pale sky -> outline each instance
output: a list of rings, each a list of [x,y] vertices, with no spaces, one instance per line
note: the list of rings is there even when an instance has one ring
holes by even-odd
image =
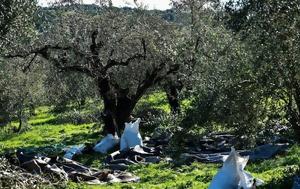
[[[171,8],[170,4],[171,0],[137,0],[137,2],[147,6],[148,9],[153,9],[164,10],[169,9]],[[120,7],[125,7],[123,6],[131,7],[135,7],[134,2],[134,0],[112,0],[113,4],[113,6]],[[48,3],[52,3],[56,1],[54,0],[38,0],[38,4],[41,6],[46,6],[50,4]],[[83,3],[87,4],[91,4],[95,3],[95,0],[82,0]],[[221,0],[221,2],[225,3],[226,2],[230,0]]]
[[[170,5],[170,0],[138,0],[138,2],[144,4],[142,5],[147,5],[147,8],[150,9],[156,9],[163,10],[171,8]],[[125,6],[130,7],[134,7],[134,5],[133,0],[112,0],[113,4],[113,6],[119,7],[123,7]],[[41,6],[46,6],[50,3],[52,3],[56,0],[38,0],[38,4]],[[88,4],[92,4],[96,1],[94,0],[83,0],[83,3]]]

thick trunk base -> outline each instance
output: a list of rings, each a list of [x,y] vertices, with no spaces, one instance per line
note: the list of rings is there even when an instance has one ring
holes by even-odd
[[[172,113],[175,114],[179,114],[181,111],[181,109],[179,97],[179,89],[175,86],[170,86],[166,89],[166,93],[168,100],[171,110]]]

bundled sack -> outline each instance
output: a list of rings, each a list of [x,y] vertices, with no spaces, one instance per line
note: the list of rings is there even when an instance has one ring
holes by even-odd
[[[214,177],[209,187],[209,189],[252,189],[264,183],[262,181],[258,179],[254,179],[252,175],[244,171],[244,169],[248,161],[249,157],[250,156],[243,157],[238,154],[235,150],[236,149],[232,148],[231,152],[224,162],[223,166],[219,171]]]
[[[111,149],[115,147],[119,142],[119,138],[117,134],[115,132],[115,135],[109,134],[105,137],[97,144],[95,146],[93,149],[94,151],[99,152],[105,154]]]
[[[141,146],[143,146],[143,143],[142,138],[139,131],[139,125],[141,120],[139,117],[135,122],[125,123],[125,128],[123,133],[121,137],[120,145],[120,149],[121,151],[125,151],[138,145]]]

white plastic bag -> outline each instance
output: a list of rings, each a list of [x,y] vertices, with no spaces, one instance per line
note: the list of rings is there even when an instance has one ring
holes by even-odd
[[[249,173],[245,171],[243,171],[241,177],[240,176],[239,188],[247,189],[251,189],[255,188],[252,186],[259,186],[263,184],[264,182],[262,180],[255,178]]]
[[[66,155],[65,153],[64,158],[71,159],[72,159],[74,155],[82,154],[81,153],[82,151],[85,147],[85,145],[81,144],[82,145],[73,146],[69,148],[66,150]]]
[[[123,133],[121,137],[120,148],[121,151],[123,151],[130,148],[134,147],[138,145],[143,146],[143,143],[142,138],[139,131],[139,124],[141,120],[139,117],[135,122],[125,123],[125,128]]]
[[[214,177],[209,187],[209,189],[234,189],[239,188],[248,189],[252,189],[254,185],[257,186],[261,185],[263,183],[261,180],[252,178],[252,175],[244,171],[244,169],[248,161],[249,157],[250,156],[243,157],[238,154],[235,150],[236,149],[232,148],[231,152],[225,161],[222,168],[219,171]]]
[[[114,137],[112,134],[109,134],[105,137],[97,144],[95,146],[93,149],[94,151],[99,152],[104,154],[106,153],[115,146],[119,143],[119,138],[117,134],[116,133]]]

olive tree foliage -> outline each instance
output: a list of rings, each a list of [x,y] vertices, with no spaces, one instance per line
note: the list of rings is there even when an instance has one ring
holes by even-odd
[[[34,1],[29,1],[23,0],[19,1],[15,0],[3,0],[0,5],[0,56],[6,53],[10,47],[15,47],[19,45],[19,43],[28,43],[30,38],[35,34],[33,27],[33,22],[32,15],[36,9]],[[16,116],[17,111],[20,116],[23,109],[24,99],[27,95],[23,87],[23,86],[27,84],[22,84],[22,82],[26,82],[24,78],[24,74],[14,75],[18,73],[23,69],[16,69],[10,64],[15,64],[0,58],[0,65],[1,69],[0,74],[0,125],[4,125]],[[20,62],[16,62],[17,65]]]
[[[262,100],[260,91],[256,89],[254,85],[249,85],[252,81],[254,72],[249,62],[251,56],[247,53],[245,45],[239,42],[240,38],[227,31],[224,26],[219,26],[210,29],[210,32],[206,33],[204,39],[207,43],[199,53],[197,53],[195,71],[193,75],[193,81],[194,87],[189,94],[193,97],[192,106],[187,112],[186,116],[181,123],[182,127],[188,127],[189,132],[195,131],[196,133],[204,131],[204,134],[219,131],[227,131],[235,133],[238,136],[242,136],[248,143],[253,142],[258,132],[263,130],[264,111],[261,105]]]
[[[103,100],[104,106],[103,118],[106,130],[110,133],[113,133],[124,126],[124,122],[129,120],[130,115],[138,101],[148,89],[152,87],[166,77],[179,69],[180,65],[174,61],[176,53],[176,26],[152,15],[148,15],[143,11],[138,9],[129,14],[125,14],[120,11],[112,9],[108,9],[100,14],[95,16],[73,12],[65,12],[56,22],[51,29],[43,33],[40,38],[36,43],[28,47],[15,49],[6,56],[8,58],[18,57],[27,58],[38,56],[51,63],[57,67],[61,72],[74,72],[85,74],[94,79],[98,92]]]
[[[45,76],[38,65],[31,67],[30,71],[24,72],[23,67],[23,60],[13,60],[11,61],[6,61],[1,67],[0,79],[1,78],[0,84],[2,87],[2,92],[1,96],[4,102],[2,108],[7,112],[6,116],[6,120],[7,121],[3,120],[3,124],[8,123],[6,122],[14,120],[18,121],[18,127],[14,128],[16,132],[26,129],[27,121],[29,117],[35,114],[35,106],[43,104],[41,96],[44,96],[43,86],[44,84]]]
[[[210,22],[207,21],[211,19],[213,13],[212,9],[218,5],[218,1],[210,0],[195,1],[193,0],[175,0],[171,2],[173,7],[181,18],[180,20],[183,25],[181,32],[184,33],[180,44],[178,48],[178,57],[176,61],[181,63],[185,65],[184,70],[170,78],[165,84],[167,95],[171,108],[173,112],[180,112],[180,105],[179,101],[178,96],[185,96],[181,89],[188,89],[192,88],[193,82],[192,76],[195,70],[196,62],[196,55],[200,50],[201,46],[207,41],[203,41],[203,37],[209,28],[212,26]]]
[[[76,111],[79,111],[86,107],[86,103],[88,100],[92,100],[96,107],[97,106],[98,96],[97,91],[94,86],[95,84],[93,80],[89,77],[85,75],[78,73],[60,72],[62,71],[57,70],[55,66],[45,63],[43,64],[49,66],[45,72],[46,77],[45,77],[43,89],[45,93],[44,98],[44,102],[48,105],[53,106],[53,112],[60,113],[68,109],[68,105],[72,105],[73,109],[76,109]]]
[[[274,126],[290,124],[299,137],[299,111],[297,103],[299,84],[298,40],[299,36],[299,4],[295,1],[282,1],[278,2],[270,1],[243,1],[233,10],[225,12],[225,25],[212,19],[211,32],[202,33],[202,43],[196,57],[196,72],[194,85],[198,83],[194,93],[195,99],[192,106],[181,125],[195,126],[195,130],[201,130],[205,125],[210,132],[226,128],[234,131],[248,141],[252,145],[261,134],[273,134]]]
[[[190,135],[194,132],[197,134],[205,132],[211,132],[223,130],[231,131],[240,136],[247,140],[249,145],[253,144],[259,133],[266,128],[266,107],[268,102],[262,95],[261,89],[257,87],[256,73],[251,62],[253,54],[249,53],[246,44],[242,42],[242,37],[227,29],[223,22],[217,18],[222,10],[218,2],[200,1],[179,1],[178,7],[184,7],[179,9],[188,13],[191,26],[186,29],[191,32],[181,50],[181,61],[190,66],[189,82],[191,83],[189,94],[192,100],[190,109],[186,112],[186,116],[182,121],[180,126],[185,129],[180,132],[180,137],[184,134]]]
[[[2,0],[0,7],[0,42],[1,54],[5,51],[5,47],[9,46],[16,46],[20,42],[29,42],[28,39],[34,35],[33,24],[33,19],[32,15],[33,15],[36,9],[36,1],[16,0]]]
[[[239,3],[244,6],[237,10],[234,6],[228,6],[229,19],[229,23],[239,23],[235,25],[228,25],[235,30],[239,32],[243,36],[243,40],[247,45],[248,52],[252,54],[253,58],[251,61],[255,74],[257,83],[256,87],[262,91],[262,95],[269,99],[273,99],[274,102],[282,102],[283,106],[284,115],[278,115],[287,119],[292,127],[298,139],[300,138],[300,82],[299,78],[300,65],[299,61],[300,11],[300,5],[298,1],[267,1],[245,0]],[[238,22],[236,20],[242,20]]]

